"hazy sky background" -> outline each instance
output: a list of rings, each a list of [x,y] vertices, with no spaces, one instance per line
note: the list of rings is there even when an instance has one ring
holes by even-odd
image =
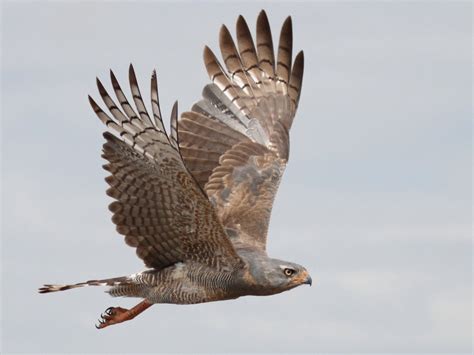
[[[2,269],[2,352],[232,352],[470,352],[472,327],[471,282],[471,4],[450,2],[251,2],[229,3],[99,2],[2,2],[2,9]],[[305,75],[299,111],[291,133],[291,158],[276,201],[269,234],[269,255],[304,264],[314,277],[313,287],[303,287],[272,297],[247,297],[238,300],[191,306],[157,305],[131,322],[98,331],[93,327],[100,313],[110,306],[131,306],[139,300],[110,298],[100,287],[39,296],[35,290],[44,283],[61,283],[124,275],[143,270],[141,262],[115,231],[107,205],[105,173],[101,166],[102,125],[88,106],[87,93],[99,99],[94,76],[99,76],[109,86],[108,69],[112,67],[125,88],[129,63],[133,61],[146,100],[152,68],[158,71],[162,111],[167,118],[175,98],[179,100],[181,113],[197,101],[208,79],[201,58],[205,43],[217,50],[219,25],[226,23],[233,31],[239,13],[245,16],[253,30],[259,10],[266,8],[275,39],[286,16],[292,14],[294,27],[294,51],[305,50]]]

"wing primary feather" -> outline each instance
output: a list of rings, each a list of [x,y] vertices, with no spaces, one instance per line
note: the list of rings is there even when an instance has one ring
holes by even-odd
[[[240,89],[232,84],[231,80],[228,77],[210,48],[206,46],[204,50],[204,57],[205,65],[211,80],[216,85],[210,86],[206,86],[205,90],[209,88],[214,91],[216,96],[220,96],[221,100],[230,111],[247,127],[248,122],[248,118],[247,116],[249,113],[248,109],[242,101],[241,103],[240,97],[236,89]],[[224,97],[228,98],[225,100],[221,99]]]
[[[277,69],[277,87],[281,93],[286,94],[288,89],[287,88],[289,82],[291,69],[292,53],[292,21],[290,15],[285,21],[283,25],[281,30],[278,50]]]
[[[230,74],[231,79],[237,83],[244,93],[248,95],[252,98],[254,98],[253,89],[254,83],[250,76],[249,78],[244,70],[240,56],[236,48],[235,44],[229,31],[227,27],[224,24],[221,28],[219,36],[219,42],[222,55],[225,64]],[[254,106],[256,103],[254,101]]]
[[[303,77],[304,69],[304,52],[300,51],[295,58],[291,74],[289,85],[289,95],[291,100],[295,107],[293,111],[296,111],[301,93]]]
[[[274,79],[275,75],[274,60],[274,54],[272,38],[271,31],[268,19],[266,14],[264,10],[262,10],[259,15],[257,21],[257,51],[258,55],[259,65],[265,75],[266,79],[266,86],[270,92],[275,90],[275,86]]]
[[[132,94],[135,104],[139,114],[143,121],[153,127],[153,123],[151,120],[144,103],[140,92],[137,80],[134,69],[132,64],[130,64],[129,69],[129,81]]]
[[[115,92],[117,99],[118,100],[126,115],[131,122],[135,123],[135,121],[140,121],[140,123],[143,127],[143,124],[136,113],[126,97],[119,83],[112,70],[110,70],[110,76],[113,88]]]
[[[107,115],[93,99],[90,95],[88,97],[90,105],[95,113],[104,125],[108,128],[113,132],[114,132],[116,136],[126,141],[129,145],[134,145],[133,135],[126,130],[115,122],[111,117]]]
[[[258,59],[253,39],[248,26],[244,18],[240,15],[237,21],[236,27],[237,39],[238,46],[241,59],[244,69],[252,78],[258,88],[262,89],[262,72],[260,68],[258,63]],[[262,95],[261,91],[254,89],[254,93],[257,97]]]
[[[127,117],[121,111],[109,95],[100,80],[96,77],[96,81],[98,88],[99,92],[103,100],[110,112],[118,123],[123,127],[127,127],[131,132],[136,133],[144,128],[144,126],[139,119],[133,122]]]
[[[177,150],[179,151],[178,128],[177,130],[178,120],[177,121],[178,116],[178,101],[175,101],[175,102],[172,108],[170,123],[170,142],[173,147]]]
[[[113,71],[111,69],[110,71],[110,76],[113,88],[116,94],[118,100],[125,112],[127,116],[137,116],[137,115],[128,101],[128,100],[121,87]]]
[[[158,129],[163,129],[161,130],[165,131],[162,122],[162,116],[159,102],[158,89],[158,85],[156,72],[157,71],[153,70],[151,78],[151,101],[153,117],[155,125]]]

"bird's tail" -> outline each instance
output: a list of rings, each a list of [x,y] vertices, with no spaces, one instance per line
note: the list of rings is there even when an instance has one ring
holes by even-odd
[[[44,286],[38,289],[38,293],[48,293],[52,292],[63,291],[72,289],[87,286],[115,286],[127,284],[130,280],[129,276],[120,277],[98,280],[91,280],[74,284],[62,285],[45,284]]]

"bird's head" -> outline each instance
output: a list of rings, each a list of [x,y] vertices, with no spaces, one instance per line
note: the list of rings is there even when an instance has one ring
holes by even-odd
[[[278,293],[289,290],[298,286],[306,284],[311,285],[312,281],[311,277],[308,272],[303,266],[290,262],[277,259],[268,258],[252,265],[251,264],[250,271],[258,286],[262,287],[262,290],[267,290],[269,295],[270,294]]]
[[[270,263],[271,267],[267,275],[272,284],[273,285],[286,290],[305,284],[312,285],[312,279],[307,270],[303,266],[293,263],[276,259],[270,259]]]

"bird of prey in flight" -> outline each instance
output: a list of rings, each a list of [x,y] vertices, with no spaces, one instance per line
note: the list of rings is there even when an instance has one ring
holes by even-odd
[[[110,296],[136,297],[143,300],[133,308],[109,307],[99,320],[98,329],[132,319],[156,303],[191,304],[233,299],[247,295],[273,295],[312,282],[308,271],[298,264],[269,257],[266,251],[267,234],[272,205],[289,156],[289,132],[296,112],[301,91],[304,61],[302,50],[292,61],[292,22],[289,16],[283,24],[277,50],[273,47],[271,31],[266,14],[263,10],[258,16],[255,43],[244,17],[238,17],[236,28],[237,39],[235,43],[227,27],[222,26],[219,37],[223,66],[207,46],[204,50],[204,63],[212,82],[203,88],[202,98],[178,118],[177,104],[172,108],[170,133],[166,133],[160,111],[156,73],[151,76],[151,112],[147,109],[141,94],[133,67],[128,70],[133,103],[128,100],[114,74],[109,72],[116,98],[112,98],[98,79],[97,86],[106,108],[107,113],[89,96],[89,101],[95,113],[107,127],[102,157],[109,162],[103,167],[111,174],[105,180],[110,185],[106,193],[115,200],[109,207],[117,230],[143,261],[148,269],[132,275],[65,285],[44,285],[38,292],[45,293],[66,290],[84,286],[107,286]]]

